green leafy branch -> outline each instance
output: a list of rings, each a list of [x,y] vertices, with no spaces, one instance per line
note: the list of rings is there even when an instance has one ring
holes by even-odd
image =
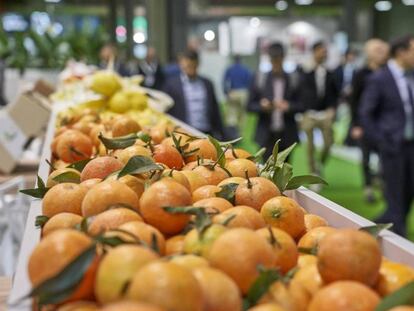
[[[359,230],[364,231],[372,235],[373,237],[378,238],[380,234],[383,230],[387,230],[391,228],[392,228],[393,224],[391,223],[387,223],[385,224],[377,224],[370,226],[363,227],[359,228]]]
[[[243,301],[243,310],[247,310],[252,307],[256,305],[261,298],[266,294],[273,283],[283,278],[281,274],[278,270],[274,269],[267,269],[262,266],[258,266],[259,274],[255,281],[250,288],[246,296]]]
[[[92,159],[85,159],[73,163],[66,167],[71,168],[72,168],[80,172],[82,172],[82,171],[84,168]]]
[[[104,137],[102,133],[99,133],[98,137],[99,139],[103,144],[107,150],[122,149],[124,149],[135,144],[135,142],[139,139],[148,144],[151,142],[151,138],[148,134],[141,132],[137,132],[139,133],[131,134],[115,138],[110,138]]]
[[[402,287],[391,294],[385,297],[379,304],[376,308],[375,311],[386,311],[398,306],[408,305],[410,306],[414,306],[414,281],[408,283]]]
[[[160,165],[156,164],[151,158],[145,156],[137,155],[130,158],[125,166],[121,169],[117,175],[118,179],[126,175],[142,174],[145,173],[153,171],[161,171],[165,168]]]
[[[221,189],[220,191],[215,193],[216,197],[224,198],[232,204],[234,205],[235,201],[235,194],[236,190],[239,185],[236,183],[228,183],[230,184],[226,184],[220,187]]]
[[[320,177],[315,175],[307,175],[293,176],[293,168],[286,160],[296,145],[295,143],[279,153],[279,147],[280,139],[275,143],[272,154],[266,162],[260,172],[260,175],[269,179],[273,181],[277,186],[282,193],[287,190],[291,190],[296,189],[304,185],[319,184],[327,185],[326,181]]]
[[[173,139],[174,146],[181,155],[184,158],[188,157],[192,155],[193,155],[199,151],[199,148],[195,148],[191,150],[188,150],[190,146],[189,140],[187,140],[183,145],[182,142],[182,136],[181,136],[177,139],[176,134],[175,136],[173,132],[171,135],[172,141]]]
[[[37,188],[29,189],[23,189],[18,191],[22,193],[31,196],[35,198],[43,198],[44,196],[50,188],[46,187],[44,182],[38,175],[37,177]]]
[[[192,223],[201,236],[205,231],[205,230],[213,224],[211,218],[211,213],[208,213],[205,208],[201,207],[187,206],[177,206],[175,207],[171,206],[167,206],[162,208],[167,212],[173,214],[181,214],[194,215],[195,218]],[[212,213],[215,214],[217,213]]]
[[[55,181],[59,183],[80,183],[80,176],[78,173],[71,171],[66,171],[68,172],[64,172],[52,178]]]

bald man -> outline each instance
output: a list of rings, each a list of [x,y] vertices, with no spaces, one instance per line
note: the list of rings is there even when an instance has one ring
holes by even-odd
[[[352,85],[352,92],[350,101],[351,115],[351,122],[350,135],[353,140],[356,141],[362,152],[362,162],[364,177],[364,190],[366,201],[372,203],[376,201],[372,187],[372,177],[373,175],[369,166],[370,156],[374,148],[364,137],[362,126],[358,117],[358,111],[360,104],[362,95],[365,89],[368,78],[372,73],[385,65],[388,59],[389,51],[389,45],[385,42],[379,39],[371,39],[366,42],[364,49],[366,60],[365,66],[356,72],[353,78]]]

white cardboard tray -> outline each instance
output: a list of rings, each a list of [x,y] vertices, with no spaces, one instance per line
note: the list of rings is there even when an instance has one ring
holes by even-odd
[[[35,228],[34,224],[36,216],[41,214],[41,200],[34,200],[31,204],[24,235],[17,264],[16,272],[13,280],[13,284],[9,299],[9,311],[27,311],[31,310],[31,300],[26,300],[14,305],[11,304],[31,291],[31,286],[27,272],[27,266],[29,257],[32,251],[40,239],[40,230]],[[303,187],[297,190],[287,192],[287,195],[297,200],[300,205],[310,212],[322,216],[327,220],[331,226],[341,228],[341,227],[358,228],[362,226],[367,226],[375,224],[374,223]],[[414,244],[407,240],[387,230],[381,234],[380,240],[383,254],[391,260],[407,264],[414,267]],[[50,145],[54,135],[55,122],[58,111],[63,107],[54,106],[48,127],[38,173],[40,177],[44,180],[48,178],[49,168],[44,159],[50,159],[51,154],[50,149]],[[192,128],[186,124],[174,118],[171,118],[178,124],[195,135],[204,136],[204,134]]]

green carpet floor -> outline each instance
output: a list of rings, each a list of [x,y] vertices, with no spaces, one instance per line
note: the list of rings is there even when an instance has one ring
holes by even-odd
[[[362,174],[361,167],[354,163],[332,156],[329,160],[324,170],[324,177],[329,184],[322,190],[321,195],[362,216],[372,220],[381,214],[385,210],[385,205],[380,190],[376,190],[377,202],[373,204],[367,203],[364,199]],[[253,139],[254,131],[256,127],[256,117],[252,114],[248,114],[247,118],[242,130],[243,140],[240,146],[254,153],[258,148]],[[303,146],[298,146],[294,152],[292,159],[295,175],[304,174],[308,173],[305,151]],[[413,209],[408,221],[409,225],[409,238],[414,241],[414,214]],[[344,136],[343,126],[336,126],[335,129],[339,131]]]

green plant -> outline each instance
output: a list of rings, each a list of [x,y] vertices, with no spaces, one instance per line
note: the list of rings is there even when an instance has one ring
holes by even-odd
[[[0,57],[6,61],[8,67],[19,69],[21,75],[26,68],[35,68],[62,69],[70,58],[90,64],[99,64],[99,51],[108,39],[108,35],[103,27],[92,30],[86,27],[79,31],[70,30],[62,35],[57,36],[53,36],[47,33],[41,35],[31,30],[25,32],[9,34],[5,33],[0,26]],[[30,39],[34,46],[34,51],[29,52],[24,42]]]

